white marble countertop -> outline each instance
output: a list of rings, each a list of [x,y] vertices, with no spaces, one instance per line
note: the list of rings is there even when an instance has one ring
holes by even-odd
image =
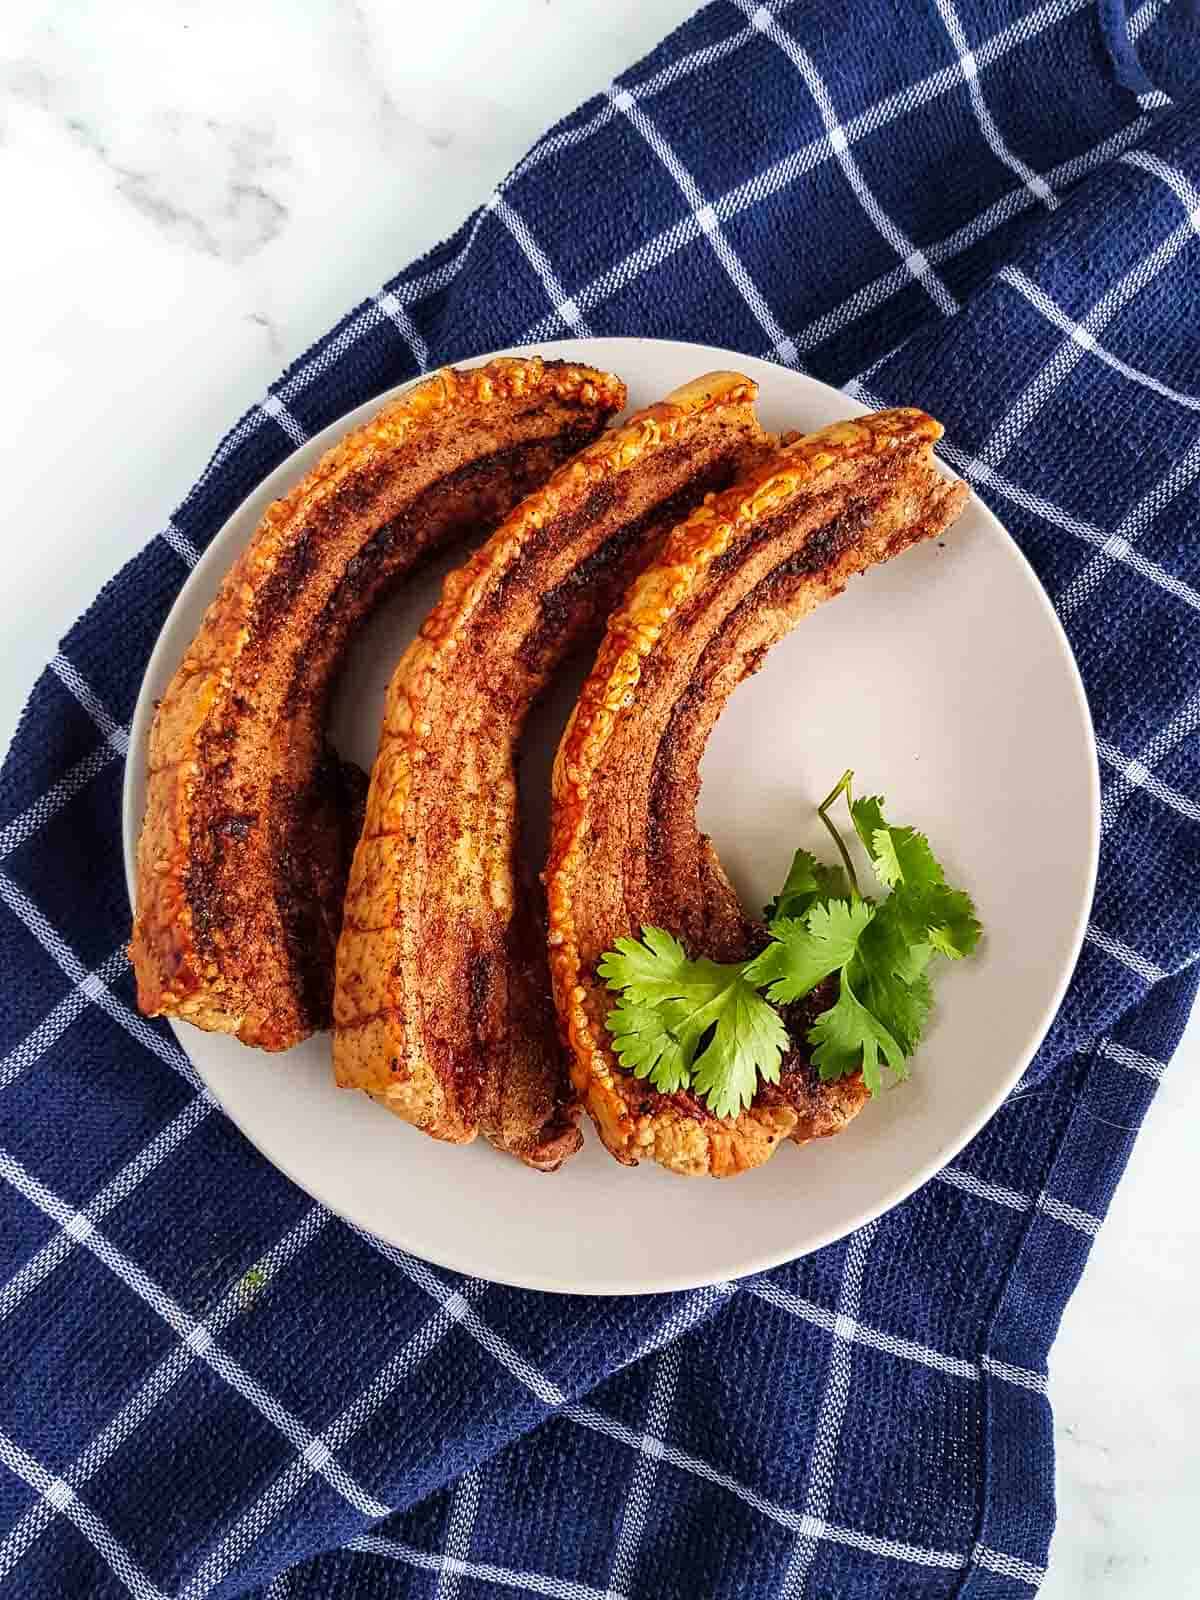
[[[380,0],[273,0],[253,6],[221,0],[118,7],[68,0],[9,0],[0,17],[0,213],[7,221],[0,285],[7,316],[0,416],[10,503],[0,659],[0,739],[8,741],[28,687],[66,629],[110,574],[167,519],[225,429],[290,359],[397,268],[450,232],[551,122],[605,84],[690,13],[687,0],[460,0],[455,8],[395,6]],[[1200,1591],[1200,1557],[1192,1530],[1200,1495],[1200,1379],[1195,1332],[1200,1304],[1200,1211],[1191,1188],[1200,1147],[1200,1021],[1194,1021],[1147,1120],[1052,1357],[1052,1396],[1057,1415],[1060,1514],[1045,1599],[1138,1600]]]

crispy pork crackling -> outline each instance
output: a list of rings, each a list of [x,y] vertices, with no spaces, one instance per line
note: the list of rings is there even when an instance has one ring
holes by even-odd
[[[519,507],[465,566],[447,578],[443,597],[402,659],[390,686],[363,834],[354,857],[337,960],[334,1059],[337,1082],[364,1090],[398,1116],[437,1138],[465,1144],[481,1132],[495,1145],[540,1170],[555,1170],[581,1143],[550,997],[540,892],[520,863],[515,753],[527,712],[568,650],[599,635],[609,609],[672,528],[711,490],[725,486],[772,447],[754,416],[755,384],[736,374],[715,373],[692,382],[589,445]]]
[[[381,597],[425,555],[452,540],[487,537],[513,506],[598,433],[626,401],[620,380],[591,368],[533,358],[498,360],[470,371],[443,370],[401,396],[334,446],[286,497],[274,503],[226,579],[158,707],[150,738],[147,804],[138,851],[136,912],[131,947],[141,1010],[150,1015],[169,1014],[270,1050],[283,1050],[329,1024],[334,960],[347,870],[362,814],[363,776],[339,762],[323,739],[328,700],[347,640]]]
[[[672,532],[662,556],[637,579],[615,615],[559,748],[554,770],[551,844],[547,875],[550,962],[557,1013],[570,1050],[572,1079],[611,1154],[627,1165],[648,1157],[683,1175],[731,1176],[766,1161],[784,1138],[802,1142],[841,1131],[868,1098],[860,1076],[823,1084],[807,1059],[803,1007],[787,1019],[794,1043],[777,1086],[762,1085],[752,1105],[735,1119],[718,1119],[690,1091],[664,1095],[617,1064],[604,1021],[615,998],[596,975],[596,964],[619,936],[636,935],[644,924],[675,933],[692,955],[736,962],[762,946],[763,931],[745,916],[709,841],[695,826],[700,760],[710,731],[735,685],[759,666],[767,650],[820,602],[841,593],[850,577],[944,530],[960,512],[968,490],[941,477],[930,456],[942,427],[920,411],[898,408],[829,427],[791,443]]]

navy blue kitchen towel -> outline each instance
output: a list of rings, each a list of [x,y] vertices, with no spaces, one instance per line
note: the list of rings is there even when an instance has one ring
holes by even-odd
[[[5,976],[0,1032],[0,1595],[355,1597],[783,1597],[1021,1596],[1042,1579],[1055,1510],[1046,1353],[1195,991],[1200,914],[1200,34],[1191,4],[997,0],[804,0],[795,4],[713,4],[545,138],[453,239],[387,283],[296,363],[230,432],[171,522],[103,592],[38,682],[0,780],[0,937]],[[303,439],[417,370],[511,344],[589,333],[671,336],[725,345],[818,373],[859,401],[924,405],[946,422],[945,454],[1012,529],[1064,619],[1090,694],[1104,787],[1100,888],[1072,989],[1025,1083],[954,1163],[897,1210],[816,1255],[747,1283],[658,1298],[600,1301],[547,1297],[456,1278],[360,1234],[327,1213],[260,1158],[214,1106],[167,1027],[140,1019],[123,945],[129,928],[117,814],[129,718],[154,637],[198,553],[248,492]]]

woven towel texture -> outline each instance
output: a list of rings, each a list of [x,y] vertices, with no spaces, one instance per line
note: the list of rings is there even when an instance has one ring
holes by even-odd
[[[0,784],[0,1595],[483,1599],[518,1592],[572,1600],[1029,1595],[1042,1577],[1055,1511],[1046,1352],[1195,991],[1200,911],[1200,35],[1193,6],[1006,0],[868,0],[852,10],[801,2],[710,6],[546,137],[457,235],[357,307],[234,426],[167,528],[104,590],[35,687]],[[1059,611],[1081,664],[1095,720],[1104,793],[1101,876],[1084,951],[1065,1006],[1023,1086],[952,1165],[896,1211],[817,1255],[740,1286],[637,1301],[560,1300],[455,1278],[354,1232],[268,1166],[211,1103],[169,1029],[137,1016],[129,964],[118,806],[129,721],[149,651],[192,562],[247,493],[303,439],[421,368],[569,333],[660,335],[728,346],[813,372],[862,402],[919,404],[946,421],[945,455],[1012,529]]]

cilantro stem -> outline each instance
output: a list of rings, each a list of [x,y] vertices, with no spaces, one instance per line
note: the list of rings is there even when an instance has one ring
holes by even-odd
[[[851,801],[851,786],[853,778],[853,769],[847,769],[842,775],[838,783],[818,808],[818,814],[834,840],[856,897],[861,896],[853,863],[839,831],[828,815],[829,809],[842,793],[846,794],[848,806]]]

